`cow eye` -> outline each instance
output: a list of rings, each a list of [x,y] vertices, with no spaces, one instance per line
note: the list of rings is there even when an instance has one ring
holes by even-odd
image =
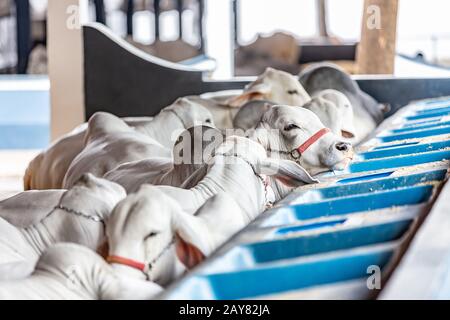
[[[212,122],[211,119],[206,119],[205,122],[207,123],[211,123]]]
[[[152,232],[150,233],[143,239],[146,240],[153,237],[157,236],[159,233],[160,232]]]
[[[298,94],[299,94],[298,91],[299,90],[294,90],[296,89],[292,90],[288,90],[287,93],[291,95]]]
[[[286,131],[290,131],[296,129],[300,129],[300,127],[295,124],[287,124],[289,125],[285,126],[284,130]]]

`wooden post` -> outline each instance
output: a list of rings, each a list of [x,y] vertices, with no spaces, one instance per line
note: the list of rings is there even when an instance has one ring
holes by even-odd
[[[66,133],[85,121],[84,86],[84,70],[82,24],[88,21],[88,0],[49,0],[48,5],[48,49],[51,109],[51,138],[54,140],[63,134]]]
[[[357,59],[357,72],[360,74],[393,74],[395,65],[396,44],[398,0],[365,0],[364,5],[364,11],[362,24],[361,41],[358,48]]]

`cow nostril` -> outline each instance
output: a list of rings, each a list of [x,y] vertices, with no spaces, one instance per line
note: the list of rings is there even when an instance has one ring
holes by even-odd
[[[340,142],[335,145],[335,146],[338,151],[346,152],[347,151],[350,149],[350,145],[349,143],[341,142]]]

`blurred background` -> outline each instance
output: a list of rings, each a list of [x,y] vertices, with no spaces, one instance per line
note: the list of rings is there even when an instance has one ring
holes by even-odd
[[[172,61],[179,62],[205,54],[217,63],[217,69],[213,77],[226,78],[235,75],[256,75],[269,65],[297,73],[301,63],[307,63],[319,59],[317,52],[307,47],[310,43],[341,45],[333,52],[335,56],[348,71],[353,72],[352,61],[355,49],[361,35],[361,27],[363,0],[238,0],[220,1],[188,0],[90,0],[90,20],[104,23],[116,33],[150,54]],[[0,74],[46,74],[46,14],[47,0],[0,0]],[[406,59],[419,59],[427,63],[444,67],[450,66],[450,27],[443,23],[450,9],[450,2],[441,0],[429,0],[425,3],[421,0],[400,1],[398,17],[397,53]],[[420,70],[407,70],[397,63],[396,74],[420,73]],[[222,23],[217,23],[224,14],[231,10],[229,15],[231,30]],[[234,56],[229,58],[230,49],[234,50]],[[214,41],[220,36],[222,41]]]
[[[311,63],[322,61],[333,61],[352,74],[359,73],[356,67],[357,47],[361,38],[364,0],[118,0],[89,0],[89,21],[102,23],[131,44],[154,56],[170,61],[193,66],[207,64],[208,74],[212,79],[226,79],[236,76],[252,76],[260,74],[269,66],[296,74]],[[50,102],[46,44],[47,0],[0,0],[0,149],[41,149],[47,146],[50,140]],[[445,24],[450,7],[450,1],[436,0],[409,0],[399,2],[398,10],[394,75],[408,77],[450,77],[450,25]]]
[[[135,46],[154,56],[170,61],[193,66],[206,65],[212,79],[228,79],[234,76],[253,76],[261,73],[269,66],[296,74],[308,64],[321,61],[334,61],[350,73],[362,72],[356,66],[358,44],[361,40],[364,0],[93,0],[89,0],[89,21],[103,23],[116,34]],[[20,190],[20,178],[28,161],[40,150],[48,146],[50,139],[50,84],[48,76],[47,51],[47,0],[0,0],[0,156],[2,163],[0,170],[0,190],[3,185]],[[405,77],[450,77],[450,25],[446,24],[450,1],[438,0],[402,0],[398,5],[395,60],[393,75]]]

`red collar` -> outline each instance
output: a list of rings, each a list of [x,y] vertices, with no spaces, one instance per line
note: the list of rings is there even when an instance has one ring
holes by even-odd
[[[145,272],[147,267],[146,268],[146,264],[130,259],[118,256],[113,256],[108,256],[106,260],[108,263],[112,263],[121,264],[132,268],[137,269],[143,272]]]
[[[304,152],[308,149],[321,138],[325,135],[332,131],[328,128],[323,128],[320,130],[308,139],[301,145],[297,148],[291,152],[292,157],[297,159],[301,157]]]

